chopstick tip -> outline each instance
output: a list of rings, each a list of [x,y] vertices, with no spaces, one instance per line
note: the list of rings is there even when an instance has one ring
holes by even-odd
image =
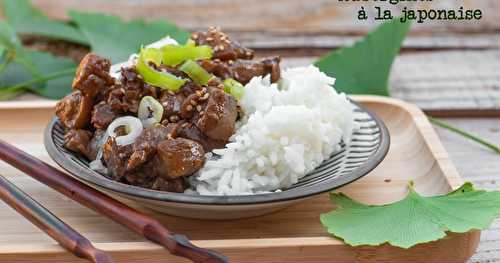
[[[97,263],[114,263],[113,259],[106,253],[104,251],[96,249],[93,255],[92,262]]]

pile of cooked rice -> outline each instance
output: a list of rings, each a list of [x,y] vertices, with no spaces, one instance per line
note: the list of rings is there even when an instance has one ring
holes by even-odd
[[[245,87],[245,93],[239,103],[244,114],[238,125],[237,130],[224,149],[218,149],[208,154],[204,167],[196,174],[190,177],[191,188],[187,192],[196,192],[203,195],[243,195],[269,192],[289,187],[319,165],[333,153],[339,150],[341,141],[348,143],[355,127],[353,107],[344,94],[339,94],[332,88],[335,80],[321,72],[313,66],[285,70],[279,83],[271,84],[269,77],[255,77]]]

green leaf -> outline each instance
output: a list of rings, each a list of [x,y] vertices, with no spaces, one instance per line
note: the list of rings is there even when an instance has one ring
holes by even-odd
[[[4,55],[0,63],[1,70],[0,79],[0,100],[4,99],[8,99],[18,95],[24,91],[29,90],[37,93],[43,96],[56,99],[60,98],[71,91],[71,86],[72,78],[76,70],[76,65],[71,59],[56,57],[46,52],[29,51],[25,50],[15,33],[9,25],[3,21],[0,21],[0,48],[4,50]]]
[[[36,69],[35,65],[22,45],[16,34],[10,26],[5,21],[0,21],[0,47],[4,49],[4,57],[2,61],[1,68],[1,72],[4,73],[0,76],[3,78],[13,79],[16,75],[12,73],[8,73],[4,72],[8,66],[12,64],[11,62],[15,63],[21,66],[32,75],[39,75],[39,71]],[[3,84],[0,77],[0,85],[8,85],[8,82]]]
[[[130,54],[138,52],[141,46],[154,42],[168,35],[181,43],[185,42],[189,37],[189,33],[171,23],[164,21],[154,21],[147,23],[141,20],[137,20],[126,22],[117,17],[95,13],[86,13],[71,11],[70,16],[82,31],[89,41],[91,46],[92,51],[102,56],[110,58],[114,64],[115,63],[127,60]]]
[[[388,79],[391,66],[410,27],[410,23],[402,23],[396,18],[381,25],[376,29],[350,47],[345,47],[331,52],[324,56],[314,63],[321,71],[330,76],[336,78],[335,89],[350,94],[368,94],[388,96]]]
[[[71,60],[66,58],[56,57],[49,53],[43,52],[31,51],[26,54],[30,60],[34,61],[34,67],[38,69],[39,74],[33,74],[22,65],[18,63],[11,63],[6,67],[4,72],[0,76],[0,91],[4,94],[3,98],[11,98],[10,93],[17,93],[21,90],[29,90],[47,98],[58,99],[71,92],[71,85],[76,69],[76,64]]]
[[[3,48],[5,53],[9,53],[12,57],[24,62],[32,65],[26,56],[26,52],[21,42],[14,31],[11,26],[4,21],[0,21],[0,47]]]
[[[66,40],[82,44],[88,44],[88,42],[82,33],[77,29],[66,23],[52,20],[48,18],[38,9],[31,5],[30,1],[26,0],[3,0],[4,14],[9,24],[11,24],[17,33],[39,35],[53,38]]]
[[[451,232],[462,233],[475,229],[487,229],[494,219],[500,216],[500,191],[489,192],[474,189],[471,183],[465,183],[462,187],[446,195],[431,197],[424,197],[415,192],[412,185],[406,198],[393,204],[378,206],[365,205],[357,202],[342,194],[331,193],[331,201],[338,205],[337,209],[321,215],[320,220],[329,233],[344,240],[345,243],[355,246],[364,245],[378,245],[386,243],[403,248],[408,248],[418,244],[433,241],[445,237],[447,231]]]
[[[52,75],[57,75],[44,82],[46,85],[30,85],[28,89],[42,96],[53,99],[60,99],[71,92],[71,86],[76,70],[76,63],[69,58],[56,57],[51,54],[43,52],[30,52],[30,56],[33,61],[35,61],[35,66],[39,69],[42,74],[42,78],[46,78]]]
[[[21,64],[13,62],[12,62],[8,64],[0,75],[0,89],[14,85],[20,82],[26,81],[34,77],[34,75]]]

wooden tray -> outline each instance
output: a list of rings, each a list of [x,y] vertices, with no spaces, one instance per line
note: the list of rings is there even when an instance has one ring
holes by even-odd
[[[225,221],[207,221],[178,218],[159,214],[141,207],[173,231],[185,234],[199,246],[219,250],[237,262],[427,262],[466,262],[474,252],[479,241],[480,231],[475,231],[464,234],[453,234],[442,240],[418,246],[405,250],[386,245],[375,247],[366,246],[353,248],[329,236],[320,224],[319,215],[332,209],[328,195],[324,194],[274,214],[249,219]],[[341,189],[345,193],[363,202],[374,204],[381,204],[396,201],[405,197],[407,181],[414,180],[418,192],[428,195],[444,194],[461,185],[462,181],[434,131],[424,115],[417,107],[394,99],[366,96],[353,98],[377,113],[385,122],[391,134],[391,148],[384,162],[366,177]],[[126,229],[66,198],[0,161],[0,173],[31,195],[54,213],[94,242],[97,247],[110,252],[116,262],[146,262],[150,263],[171,262],[187,262],[182,259],[170,256],[164,249],[148,242]],[[67,253],[44,234],[4,204],[0,202],[0,262],[84,262]],[[42,142],[43,130],[53,114],[54,102],[13,102],[0,104],[0,137],[46,161],[50,161]]]

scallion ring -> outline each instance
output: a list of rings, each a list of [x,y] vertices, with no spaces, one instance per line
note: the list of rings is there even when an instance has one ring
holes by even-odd
[[[128,145],[134,143],[137,137],[142,133],[143,127],[142,122],[138,118],[131,116],[123,116],[125,117],[120,117],[116,119],[108,126],[107,131],[108,135],[114,138],[118,146],[123,146]],[[127,134],[119,137],[116,133],[116,129],[121,126],[125,126]]]
[[[141,99],[139,106],[138,112],[138,116],[142,123],[145,129],[146,128],[150,127],[157,123],[161,122],[162,117],[163,115],[164,109],[160,102],[159,102],[154,98],[150,96],[146,96]]]

